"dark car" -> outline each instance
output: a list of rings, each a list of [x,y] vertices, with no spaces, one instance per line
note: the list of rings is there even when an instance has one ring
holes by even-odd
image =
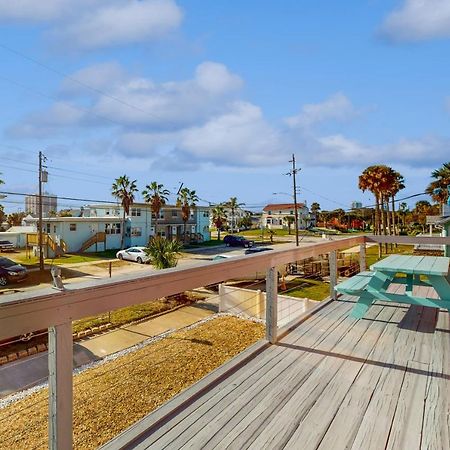
[[[0,286],[4,286],[11,282],[18,282],[22,281],[27,278],[28,274],[26,268],[19,264],[7,258],[1,257],[0,260]]]
[[[268,251],[272,250],[272,248],[266,247],[251,247],[253,248],[248,248],[245,252],[246,255],[250,254],[254,254],[266,251]]]
[[[246,239],[242,236],[236,235],[226,235],[224,239],[224,243],[228,246],[237,247],[243,247],[248,248],[253,246],[254,242]]]

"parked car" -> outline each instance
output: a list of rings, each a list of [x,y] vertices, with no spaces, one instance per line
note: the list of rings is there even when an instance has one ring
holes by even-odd
[[[0,243],[0,251],[2,252],[7,251],[11,251],[15,249],[15,247],[13,243],[9,241],[5,240],[1,240]]]
[[[21,265],[7,258],[0,257],[0,286],[4,286],[11,282],[18,282],[22,281],[26,279],[28,275],[27,269]]]
[[[254,254],[266,251],[268,251],[272,250],[272,248],[266,247],[253,247],[245,250],[245,254]]]
[[[146,247],[130,247],[130,248],[118,251],[116,254],[116,257],[121,260],[127,260],[136,262],[140,264],[145,263],[149,261],[149,257],[145,251]]]
[[[224,243],[228,246],[239,247],[243,247],[248,248],[253,246],[255,242],[246,239],[242,236],[238,235],[233,235],[229,234],[224,237]]]

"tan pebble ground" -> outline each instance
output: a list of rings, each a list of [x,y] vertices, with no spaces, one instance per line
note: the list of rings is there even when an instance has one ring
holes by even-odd
[[[233,317],[219,317],[190,330],[178,332],[137,351],[95,368],[86,371],[74,377],[74,448],[79,449],[93,449],[103,444],[159,406],[264,336],[263,325]],[[0,411],[0,449],[47,449],[48,390],[44,389],[35,394],[19,401]]]

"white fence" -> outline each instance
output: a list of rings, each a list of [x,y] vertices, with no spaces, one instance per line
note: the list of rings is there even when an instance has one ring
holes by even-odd
[[[254,318],[265,320],[266,314],[266,294],[260,290],[243,289],[222,284],[219,287],[219,311],[243,315]],[[301,315],[321,302],[319,302],[304,298],[296,298],[283,295],[277,295],[277,304],[278,326],[282,327],[295,320]]]

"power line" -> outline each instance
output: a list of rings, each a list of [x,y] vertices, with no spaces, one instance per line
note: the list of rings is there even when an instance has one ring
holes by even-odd
[[[152,113],[127,102],[104,91],[100,89],[94,87],[85,82],[81,81],[74,77],[56,69],[42,62],[19,51],[8,46],[3,43],[0,43],[0,47],[7,51],[14,54],[39,66],[45,69],[71,81],[81,86],[94,92],[117,102],[123,105],[162,121],[164,121],[164,119]]]

